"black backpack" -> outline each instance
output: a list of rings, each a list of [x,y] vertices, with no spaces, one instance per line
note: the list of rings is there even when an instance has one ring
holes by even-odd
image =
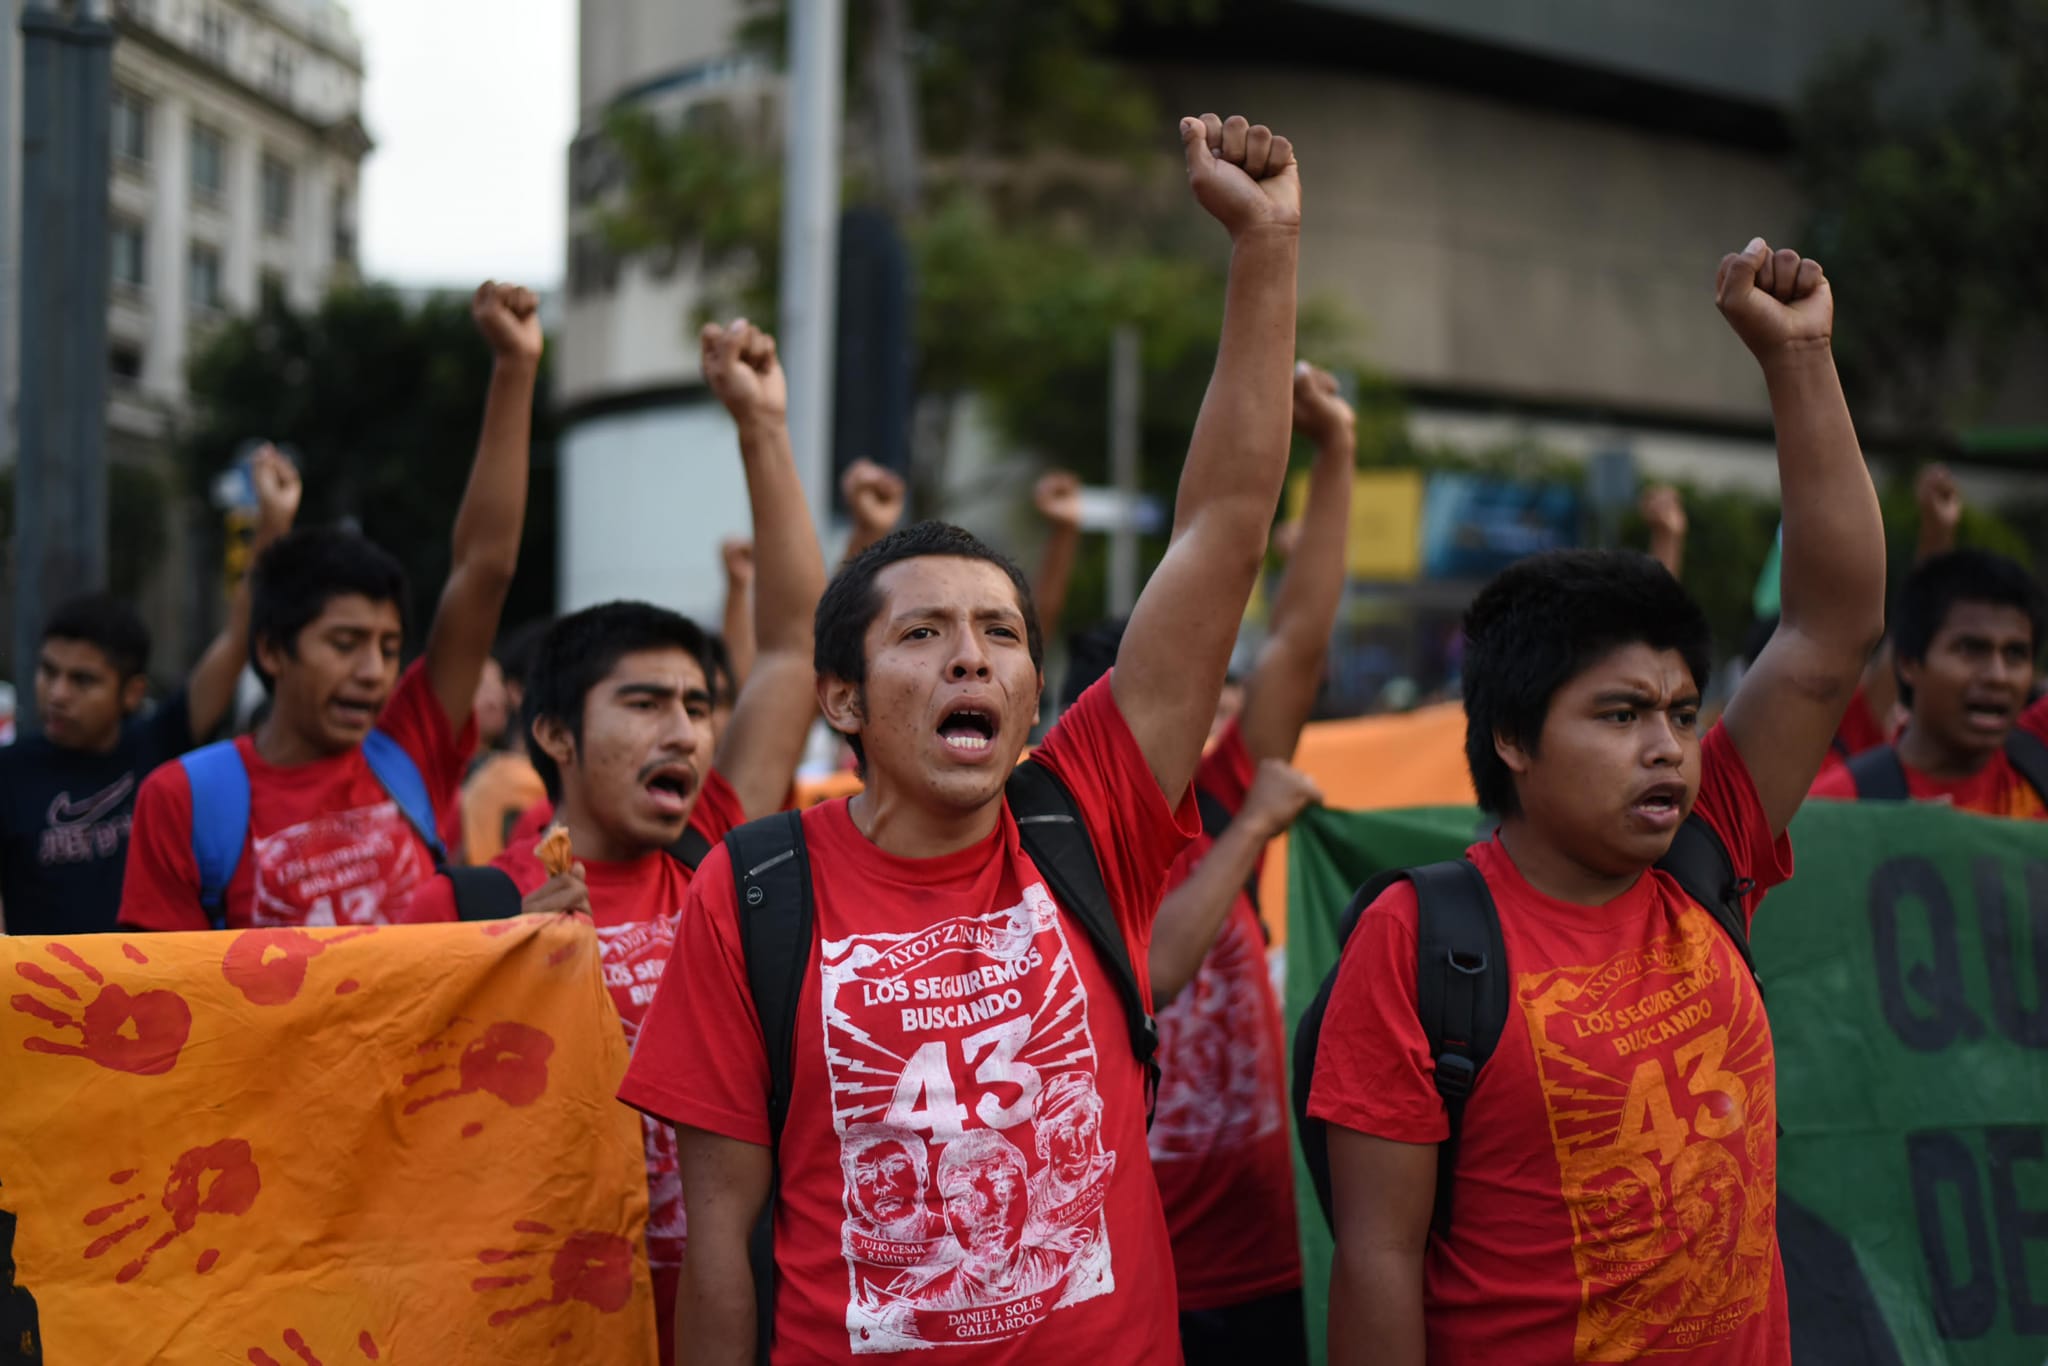
[[[1339,951],[1365,910],[1398,880],[1410,880],[1418,898],[1417,1010],[1435,1063],[1433,1079],[1446,1107],[1450,1131],[1438,1150],[1433,1228],[1440,1236],[1450,1225],[1454,1171],[1465,1104],[1506,1023],[1510,1007],[1509,971],[1497,909],[1477,866],[1462,859],[1388,872],[1367,882],[1355,894],[1338,923]],[[1743,902],[1755,884],[1737,877],[1725,846],[1704,819],[1694,814],[1682,824],[1666,854],[1655,866],[1673,877],[1689,897],[1710,911],[1755,977]],[[1327,1223],[1332,1209],[1326,1122],[1309,1117],[1308,1106],[1320,1034],[1338,969],[1333,966],[1298,1025],[1294,1043],[1292,1104],[1299,1142]]]
[[[444,867],[438,871],[452,881],[458,920],[465,921],[506,919],[520,914],[523,897],[510,875],[490,864],[472,867]],[[694,873],[711,850],[709,839],[692,825],[663,851]]]
[[[774,1321],[773,1217],[780,1176],[779,1146],[792,1096],[798,1004],[815,937],[813,883],[799,812],[782,812],[739,827],[725,836],[734,878],[739,931],[750,991],[763,1034],[769,1070],[768,1107],[774,1173],[769,1199],[754,1229],[749,1250],[756,1291],[759,1360],[767,1362]],[[1048,767],[1030,760],[1015,769],[1004,790],[1023,845],[1069,921],[1082,928],[1114,985],[1125,1013],[1132,1051],[1145,1072],[1148,1129],[1159,1083],[1158,1031],[1110,901],[1084,820],[1071,794]]]
[[[1895,745],[1882,745],[1847,760],[1847,767],[1859,801],[1903,801],[1911,799],[1905,771]],[[2048,744],[2030,732],[2015,729],[2009,733],[2003,750],[2010,764],[2044,801],[2048,803]]]

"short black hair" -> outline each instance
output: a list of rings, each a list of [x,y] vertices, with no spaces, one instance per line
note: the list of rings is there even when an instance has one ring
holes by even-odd
[[[1482,590],[1466,614],[1463,668],[1467,761],[1480,807],[1494,816],[1510,816],[1519,810],[1511,772],[1495,750],[1496,735],[1534,751],[1555,694],[1593,663],[1619,647],[1637,643],[1679,653],[1703,689],[1711,664],[1711,630],[1701,609],[1660,563],[1636,552],[1565,550],[1530,556],[1502,571]]]
[[[357,532],[338,527],[299,528],[279,539],[259,556],[252,571],[249,660],[267,690],[275,682],[260,664],[260,646],[267,640],[289,656],[295,655],[298,636],[336,598],[355,594],[374,602],[390,602],[398,609],[402,631],[409,631],[409,590],[404,568],[392,554]]]
[[[2029,620],[2034,655],[2039,652],[2048,610],[2040,585],[2026,567],[2007,557],[1982,550],[1962,549],[1931,557],[1912,570],[1900,592],[1892,621],[1895,661],[1923,661],[1955,604],[1967,602],[2019,609]],[[1900,699],[1910,708],[1913,692],[1901,677],[1898,684]]]
[[[1019,565],[960,527],[937,521],[924,521],[894,531],[863,551],[834,575],[821,597],[814,617],[814,668],[818,674],[863,686],[866,676],[865,634],[884,605],[875,584],[880,573],[897,562],[920,557],[954,557],[984,561],[1002,568],[1015,588],[1026,627],[1028,652],[1035,669],[1043,670],[1043,640],[1029,582]],[[864,770],[864,747],[858,735],[843,736]]]
[[[543,617],[527,621],[500,636],[491,653],[508,682],[516,682],[524,687],[541,641],[553,623],[553,618]]]
[[[739,682],[730,648],[723,635],[717,632],[705,631],[705,666],[715,703],[723,708],[736,705],[739,687]]]
[[[1114,667],[1128,623],[1128,618],[1113,618],[1069,635],[1067,639],[1067,665],[1062,681],[1059,702],[1062,711],[1071,708],[1085,691]]]
[[[678,613],[641,601],[616,601],[587,608],[557,619],[540,639],[527,677],[521,724],[529,737],[537,720],[546,717],[561,723],[580,745],[587,696],[626,655],[643,651],[676,648],[693,657],[706,674],[707,687],[716,687],[703,629]],[[552,803],[562,801],[561,772],[554,761],[537,742],[528,744],[529,755]]]
[[[97,647],[107,658],[122,683],[147,671],[152,644],[150,633],[133,606],[119,597],[104,592],[76,596],[61,603],[44,623],[41,639],[46,642],[55,639],[80,642]]]

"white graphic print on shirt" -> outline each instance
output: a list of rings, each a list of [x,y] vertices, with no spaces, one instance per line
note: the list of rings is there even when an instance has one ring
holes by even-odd
[[[634,1047],[657,986],[670,958],[681,908],[662,919],[597,927],[603,979],[618,1011],[629,1051]],[[651,1267],[680,1266],[687,1236],[675,1133],[671,1126],[642,1114],[643,1142],[649,1186],[648,1253]]]
[[[1101,1148],[1102,1110],[1086,993],[1055,904],[1042,883],[1033,883],[1010,909],[938,922],[919,933],[856,935],[822,945],[822,994],[826,1058],[844,1175],[842,1249],[849,1271],[848,1344],[856,1354],[983,1343],[1015,1337],[1055,1311],[1115,1291],[1111,1252],[1103,1212],[1116,1155]]]
[[[252,923],[257,926],[309,926],[385,924],[409,907],[415,889],[431,872],[415,832],[393,800],[320,816],[253,840],[254,870]]]
[[[1162,1076],[1149,1146],[1154,1161],[1184,1160],[1240,1149],[1280,1128],[1282,1088],[1276,1075],[1280,1064],[1261,1025],[1267,1014],[1260,981],[1268,970],[1262,937],[1240,917],[1233,915],[1188,987],[1158,1015]]]

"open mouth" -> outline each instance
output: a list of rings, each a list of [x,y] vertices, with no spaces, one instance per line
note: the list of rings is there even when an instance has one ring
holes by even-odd
[[[1966,720],[1973,729],[1983,731],[2002,730],[2010,726],[2013,720],[2013,709],[2004,704],[1991,702],[1971,702],[1965,704],[1964,712]]]
[[[379,708],[375,703],[352,699],[336,698],[330,704],[330,709],[344,725],[366,727],[374,724]]]
[[[1685,784],[1671,781],[1646,788],[1637,798],[1630,809],[1633,813],[1657,826],[1675,824],[1683,813],[1686,793]]]
[[[985,752],[991,747],[996,731],[995,719],[990,713],[976,708],[960,708],[946,714],[939,727],[939,733],[949,749],[966,754],[977,754]]]
[[[644,788],[657,808],[665,815],[681,815],[685,813],[695,785],[695,776],[687,767],[668,765],[655,770],[644,783]]]

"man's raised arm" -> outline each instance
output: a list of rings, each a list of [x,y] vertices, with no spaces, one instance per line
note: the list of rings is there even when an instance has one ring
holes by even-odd
[[[1356,444],[1354,414],[1331,375],[1303,361],[1295,369],[1293,397],[1293,426],[1315,444],[1316,450],[1297,546],[1289,560],[1272,611],[1271,628],[1246,682],[1241,730],[1251,758],[1290,760],[1320,688],[1332,629],[1344,586]]]
[[[233,702],[237,682],[248,663],[251,596],[248,571],[244,572],[233,590],[227,622],[186,678],[187,708],[190,733],[195,742],[203,743],[215,730]],[[259,508],[251,547],[250,565],[273,543],[291,530],[301,500],[302,484],[298,470],[272,446],[264,445],[251,459],[249,473]]]
[[[1198,202],[1231,233],[1232,250],[1218,360],[1198,418],[1179,488],[1171,544],[1132,612],[1111,680],[1116,700],[1167,799],[1179,802],[1201,756],[1246,601],[1256,578],[1285,472],[1289,437],[1301,186],[1290,142],[1235,115],[1227,123],[1212,114],[1181,121],[1189,182]]]
[[[494,364],[472,472],[453,528],[451,568],[428,633],[425,662],[432,686],[452,729],[459,735],[469,718],[476,689],[497,631],[503,607],[516,571],[528,491],[532,408],[544,341],[534,293],[523,288],[486,281],[472,298],[472,316],[493,354]]]
[[[1800,805],[1822,762],[1884,621],[1885,543],[1879,507],[1829,349],[1833,314],[1831,291],[1819,264],[1787,249],[1773,253],[1760,237],[1721,262],[1716,295],[1720,310],[1760,363],[1768,386],[1776,432],[1783,507],[1780,625],[1726,709],[1724,724],[1748,768],[1772,833],[1782,832]]]
[[[788,795],[817,705],[812,653],[813,617],[826,580],[822,552],[795,465],[787,424],[787,386],[772,336],[740,319],[727,328],[707,324],[701,336],[704,377],[737,423],[753,522],[755,657],[731,718],[721,737],[714,764],[738,794],[748,819],[780,810]]]

